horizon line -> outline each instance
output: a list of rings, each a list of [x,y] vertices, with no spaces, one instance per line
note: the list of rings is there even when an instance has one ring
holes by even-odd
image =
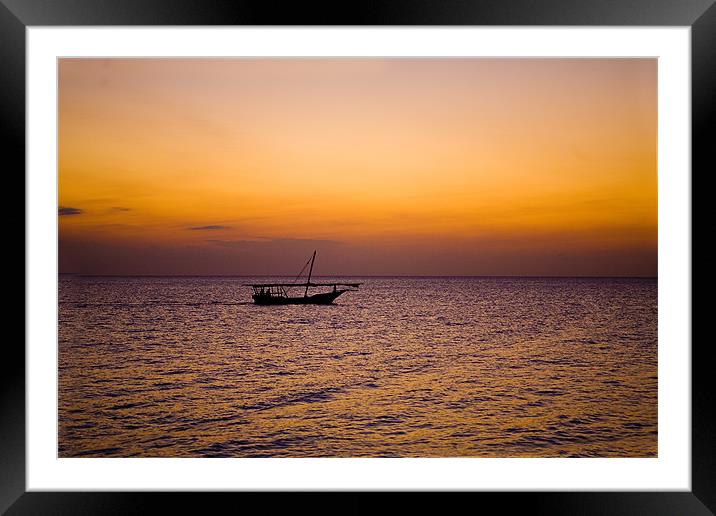
[[[635,275],[514,275],[411,275],[386,274],[382,275],[359,274],[334,274],[330,275],[314,275],[315,278],[528,278],[595,279],[658,279],[658,275],[653,276]],[[58,276],[98,277],[155,278],[242,278],[263,277],[296,278],[296,275],[274,274],[177,274],[91,274],[60,272]]]

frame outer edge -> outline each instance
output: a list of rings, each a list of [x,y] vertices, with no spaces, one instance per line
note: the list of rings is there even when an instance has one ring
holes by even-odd
[[[0,5],[0,77],[2,88],[0,99],[0,131],[5,134],[5,143],[10,155],[18,159],[16,167],[25,167],[25,23],[42,22],[51,25],[61,25],[63,18],[78,24],[116,24],[102,20],[103,16],[95,11],[84,17],[79,12],[69,13],[68,2],[58,1],[55,9],[42,15],[24,13],[20,18],[6,6],[8,0],[3,0]],[[692,26],[692,170],[702,170],[702,175],[706,175],[711,152],[707,130],[714,125],[713,93],[716,89],[716,4],[709,2],[690,2],[688,6],[680,4],[681,15],[672,17],[674,25],[683,24],[683,11],[700,12]],[[25,389],[24,385],[25,357],[22,349],[14,354],[13,369],[7,367],[0,377],[0,409],[2,414],[0,448],[0,514],[4,512],[20,497],[13,509],[19,509],[31,499],[53,497],[51,493],[21,496],[25,490]],[[693,357],[692,406],[692,489],[701,506],[699,513],[713,512],[716,504],[714,467],[716,460],[716,446],[713,439],[716,429],[712,416],[713,389],[707,369],[711,366],[705,349],[694,346],[692,350]],[[125,2],[123,15],[116,17],[126,19],[133,2]],[[31,11],[45,3],[27,0]],[[151,16],[157,15],[156,7],[162,5],[161,1],[148,3],[155,7]],[[600,19],[586,18],[585,24],[599,23]],[[55,502],[70,501],[59,493]],[[142,15],[133,15],[134,23],[141,22]],[[165,16],[162,24],[171,24],[171,16]],[[490,25],[489,18],[493,18],[488,10],[485,23]],[[468,16],[465,24],[474,22],[474,16]],[[112,9],[114,17],[123,7]],[[603,494],[608,499],[613,499],[615,494]],[[529,24],[529,14],[526,20],[517,24]],[[18,2],[10,1],[14,6],[17,13]],[[58,17],[58,10],[65,10],[64,14]],[[648,25],[649,21],[641,21],[641,25]],[[630,18],[625,24],[636,21]],[[426,2],[418,2],[423,8]],[[625,493],[616,495],[620,499]]]
[[[25,197],[25,34],[25,25],[4,4],[0,3],[0,131],[3,153],[2,169],[5,180],[13,179],[22,182],[20,187],[15,187],[10,194],[14,199],[24,203]],[[25,339],[23,326],[23,342],[11,331],[5,341],[2,372],[0,376],[0,513],[4,512],[25,490]],[[25,263],[26,256],[23,225],[22,269],[26,274]],[[6,243],[7,255],[18,253],[19,249]],[[25,216],[25,206],[21,209],[12,210],[12,214],[21,213]],[[23,293],[21,308],[25,309],[26,297]],[[15,235],[21,231],[19,223],[13,231]],[[19,257],[12,260],[17,264]],[[13,303],[19,305],[16,299]]]
[[[691,32],[692,84],[692,275],[693,277],[693,226],[693,180],[697,173],[701,179],[713,174],[714,166],[713,137],[709,134],[716,124],[716,112],[714,91],[716,93],[716,3],[714,3],[693,23]],[[697,342],[693,339],[693,321],[692,323],[692,491],[712,512],[716,512],[716,424],[714,420],[714,404],[713,359],[709,360],[710,343],[708,339]],[[700,292],[706,290],[706,286],[699,285]],[[694,304],[692,300],[692,321]]]
[[[591,0],[386,0],[375,2],[353,2],[348,10],[339,3],[310,0],[299,3],[283,2],[279,9],[275,3],[256,0],[2,0],[24,24],[56,26],[69,25],[340,25],[518,25],[626,25],[689,26],[712,4],[714,0],[611,0],[599,2]]]

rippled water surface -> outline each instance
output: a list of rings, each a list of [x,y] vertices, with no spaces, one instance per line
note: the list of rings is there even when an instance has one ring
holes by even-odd
[[[333,306],[254,306],[244,278],[108,278],[61,276],[59,292],[59,456],[185,457],[432,456],[653,456],[657,454],[657,283],[655,279],[421,278],[363,278],[360,290],[342,295]]]

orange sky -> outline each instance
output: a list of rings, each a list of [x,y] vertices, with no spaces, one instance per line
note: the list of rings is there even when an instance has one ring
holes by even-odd
[[[536,275],[657,275],[657,60],[650,59],[65,59],[59,63],[59,271],[98,274],[291,274],[298,271],[314,248],[318,250],[318,274]]]

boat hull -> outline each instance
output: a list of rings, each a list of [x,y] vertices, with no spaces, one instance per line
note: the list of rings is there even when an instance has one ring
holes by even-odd
[[[271,296],[256,294],[252,296],[255,304],[260,305],[280,305],[303,304],[308,304],[327,305],[332,304],[335,299],[348,290],[338,290],[330,292],[321,293],[303,297],[285,297]]]

